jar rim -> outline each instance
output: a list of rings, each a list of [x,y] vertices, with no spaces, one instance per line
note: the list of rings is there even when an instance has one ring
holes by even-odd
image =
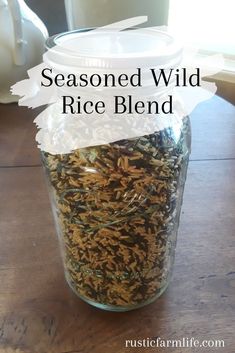
[[[173,67],[178,66],[182,58],[182,48],[170,34],[156,28],[136,28],[120,31],[107,28],[85,28],[61,33],[48,38],[45,45],[48,50],[47,59],[52,63],[83,68],[116,69],[143,67],[156,67],[160,65],[168,64],[172,62]]]

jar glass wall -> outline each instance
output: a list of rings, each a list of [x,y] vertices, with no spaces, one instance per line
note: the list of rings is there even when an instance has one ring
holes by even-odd
[[[52,155],[42,152],[42,157],[49,183],[54,214],[63,255],[66,278],[70,286],[79,297],[100,308],[117,311],[125,311],[146,305],[156,299],[167,287],[172,273],[179,219],[190,148],[190,123],[187,117],[181,123],[153,134],[135,139],[121,141],[110,144],[80,149],[65,155]]]
[[[70,286],[79,297],[91,304],[104,309],[116,311],[126,311],[146,305],[161,295],[168,285],[172,273],[182,199],[190,150],[191,138],[189,117],[181,118],[176,112],[170,115],[169,124],[165,123],[161,130],[153,128],[149,134],[134,138],[119,138],[117,142],[98,144],[96,146],[76,149],[66,154],[52,154],[42,151],[42,158],[46,173],[51,197],[51,202],[62,253],[66,278]],[[79,73],[86,71],[89,77],[95,69],[101,73],[111,72],[120,74],[127,66],[130,71],[138,68],[136,58],[146,74],[145,81],[146,87],[133,92],[144,100],[149,95],[155,98],[168,93],[172,86],[171,81],[165,92],[164,84],[158,91],[149,78],[149,67],[159,67],[166,61],[166,67],[176,68],[181,60],[182,51],[168,34],[158,31],[144,30],[141,37],[136,29],[126,35],[99,32],[99,41],[93,40],[91,50],[87,33],[82,42],[81,30],[48,39],[47,46],[50,50],[57,43],[64,44],[66,51],[61,57],[61,45],[58,51],[54,50],[48,55],[50,65],[67,73],[71,68]],[[78,55],[73,52],[71,59],[66,44],[66,38],[79,47]],[[101,96],[103,92],[112,100],[113,90],[104,91],[93,88],[88,93]],[[50,122],[57,119],[58,109],[51,110]],[[153,122],[158,122],[158,114],[151,116]],[[177,100],[176,105],[181,112],[181,104]],[[104,54],[100,45],[106,46]],[[141,134],[144,128],[141,121]],[[65,57],[68,63],[64,64]]]

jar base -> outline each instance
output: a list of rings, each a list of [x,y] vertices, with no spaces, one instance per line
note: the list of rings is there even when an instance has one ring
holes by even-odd
[[[65,274],[66,281],[71,289],[80,299],[94,307],[107,311],[114,312],[125,312],[141,308],[147,305],[152,303],[156,300],[164,293],[168,286],[170,281],[167,281],[167,282],[156,295],[150,298],[146,301],[142,303],[134,305],[131,305],[126,307],[122,306],[108,305],[96,302],[85,297],[78,293],[74,288],[69,280]]]

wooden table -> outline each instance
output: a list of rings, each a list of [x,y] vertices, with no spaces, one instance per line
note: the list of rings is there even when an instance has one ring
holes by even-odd
[[[65,283],[51,211],[35,140],[35,129],[32,121],[37,113],[12,105],[0,105],[0,186],[1,190],[0,219],[0,352],[49,353],[88,353],[169,352],[184,353],[198,352],[190,348],[179,349],[133,348],[125,348],[125,340],[150,338],[159,336],[166,339],[181,339],[185,337],[194,337],[201,340],[224,339],[226,347],[220,350],[210,349],[199,351],[235,353],[235,156],[235,108],[220,98],[216,97],[197,107],[192,115],[193,135],[193,149],[189,168],[180,227],[173,280],[165,294],[153,304],[135,311],[123,313],[110,313],[89,306],[74,295]]]

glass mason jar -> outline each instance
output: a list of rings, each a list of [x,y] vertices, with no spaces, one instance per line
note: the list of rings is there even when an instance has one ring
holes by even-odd
[[[165,291],[172,274],[178,226],[191,143],[189,117],[185,118],[160,131],[144,136],[93,147],[81,148],[70,153],[53,155],[42,151],[42,158],[48,180],[54,217],[61,246],[66,278],[69,285],[78,296],[90,304],[103,309],[115,311],[125,311],[137,308],[152,302]]]

